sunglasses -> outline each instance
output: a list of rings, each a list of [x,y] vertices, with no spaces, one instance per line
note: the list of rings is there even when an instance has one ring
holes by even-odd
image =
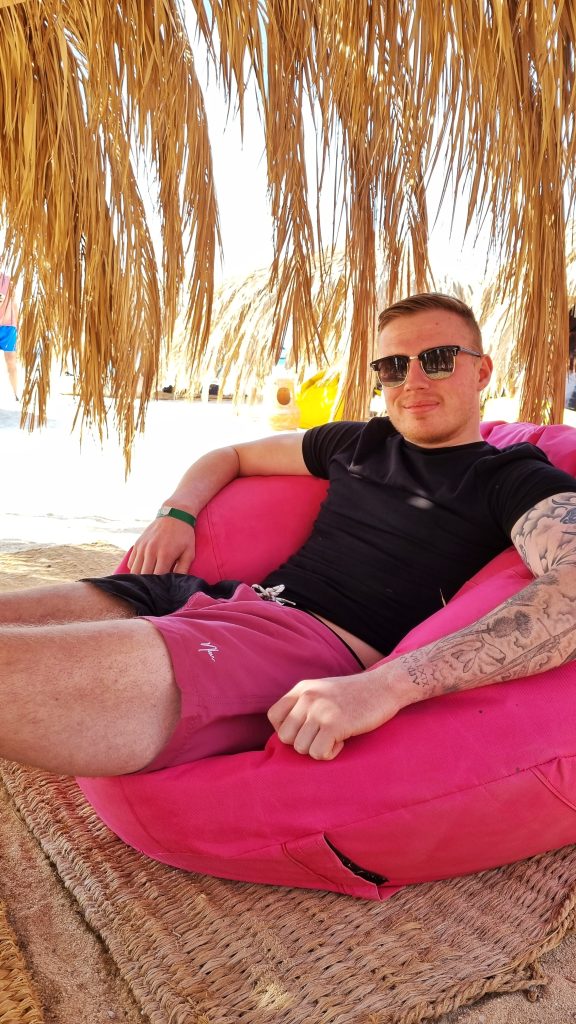
[[[417,355],[410,356],[404,355],[392,355],[382,357],[370,363],[370,367],[376,372],[379,381],[384,387],[393,388],[401,386],[407,378],[410,362],[417,359],[424,373],[431,379],[436,380],[445,379],[454,373],[456,357],[459,353],[469,354],[475,357],[481,358],[481,353],[459,345],[443,345],[424,350]]]

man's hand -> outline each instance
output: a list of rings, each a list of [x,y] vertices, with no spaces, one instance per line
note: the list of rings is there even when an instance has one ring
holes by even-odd
[[[293,746],[297,752],[319,760],[334,759],[342,749],[347,738],[372,731],[393,717],[407,702],[402,702],[382,680],[382,673],[368,672],[347,676],[301,681],[270,708],[268,717],[282,742]]]
[[[170,572],[186,573],[195,555],[195,531],[190,525],[174,518],[164,516],[153,521],[144,531],[134,545],[128,561],[128,569],[132,574],[158,574]]]
[[[302,453],[302,435],[292,433],[264,438],[234,446],[230,445],[207,453],[190,466],[173,492],[164,496],[162,504],[176,507],[197,516],[213,497],[238,476],[309,475]],[[128,560],[128,570],[135,574],[158,574],[170,572],[187,573],[195,554],[195,533],[192,527],[172,517],[163,517],[151,523],[136,542]]]

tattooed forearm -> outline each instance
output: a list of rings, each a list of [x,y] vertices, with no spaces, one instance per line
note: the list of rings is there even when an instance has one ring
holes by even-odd
[[[431,681],[426,670],[426,663],[422,661],[418,651],[401,656],[408,676],[412,684],[418,687],[426,688],[430,686]]]
[[[399,657],[397,668],[404,673],[408,686],[419,691],[416,700],[456,690],[467,689],[545,671],[576,659],[576,570],[569,565],[541,577],[493,611],[468,627],[417,650]]]
[[[374,669],[397,695],[401,705],[457,690],[463,690],[540,673],[576,660],[576,492],[566,491],[541,501],[518,520],[512,531],[512,539],[522,558],[536,579],[516,595],[468,627],[412,652],[401,655]]]
[[[512,540],[523,560],[536,576],[546,573],[555,567],[570,564],[576,567],[576,493],[564,492],[540,502],[525,514],[515,525],[512,532]]]

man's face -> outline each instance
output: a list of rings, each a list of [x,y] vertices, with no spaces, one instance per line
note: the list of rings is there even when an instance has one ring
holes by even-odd
[[[470,443],[480,440],[480,420],[479,395],[490,379],[492,368],[491,359],[485,355],[479,358],[460,352],[456,357],[454,373],[448,378],[437,380],[428,378],[417,360],[411,360],[405,382],[397,388],[383,388],[387,411],[393,425],[408,440],[423,447],[435,447]],[[459,345],[478,351],[478,346],[471,328],[462,317],[449,311],[440,309],[421,312],[397,318],[386,325],[379,335],[379,355],[417,355],[426,349],[442,345]]]

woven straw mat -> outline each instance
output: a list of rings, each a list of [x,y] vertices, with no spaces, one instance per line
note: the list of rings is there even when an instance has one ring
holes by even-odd
[[[117,966],[151,1024],[373,1024],[409,1024],[434,1019],[485,994],[531,988],[542,983],[536,958],[557,945],[573,921],[576,898],[576,848],[572,847],[495,871],[439,883],[412,887],[379,904],[334,894],[243,884],[183,872],[153,862],[124,845],[100,822],[72,780],[1,762],[1,775],[18,809],[79,904],[87,923],[101,935]]]
[[[23,958],[18,948],[15,936],[6,918],[4,910],[0,905],[0,1024],[42,1024],[43,1020],[42,1012],[30,982]]]

